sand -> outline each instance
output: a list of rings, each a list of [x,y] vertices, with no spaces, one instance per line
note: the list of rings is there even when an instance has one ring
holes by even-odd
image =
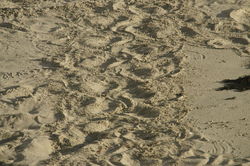
[[[245,65],[248,60],[249,62],[249,57],[240,57],[231,50],[224,49],[222,50],[202,48],[198,48],[193,46],[191,47],[185,47],[183,51],[187,55],[186,59],[189,67],[186,71],[188,74],[184,90],[189,99],[188,103],[192,109],[186,117],[187,122],[192,123],[194,131],[199,133],[201,139],[193,140],[193,148],[201,150],[203,154],[211,154],[222,158],[220,162],[224,161],[225,155],[229,158],[237,157],[248,158],[250,153],[249,146],[250,148],[249,139],[250,130],[249,125],[249,115],[248,111],[250,107],[248,100],[250,93],[246,90],[237,84],[223,84],[223,80],[231,79],[232,80],[238,79],[239,76],[243,77],[249,74],[249,70]],[[247,84],[249,87],[249,82]]]
[[[231,165],[250,165],[250,137],[249,109],[250,86],[249,71],[250,58],[249,31],[250,3],[246,0],[175,0],[102,0],[98,1],[88,0],[1,0],[0,5],[0,165],[40,165],[67,165],[144,166]]]

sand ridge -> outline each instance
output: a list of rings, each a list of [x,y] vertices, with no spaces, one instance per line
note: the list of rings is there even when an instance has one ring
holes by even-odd
[[[39,0],[3,0],[0,4],[0,70],[0,164],[7,165],[130,165],[228,165],[249,163],[250,159],[203,151],[192,147],[192,142],[203,139],[200,133],[195,131],[189,123],[183,120],[191,109],[187,103],[187,99],[183,86],[186,82],[185,75],[185,46],[208,47],[216,49],[230,49],[240,56],[249,56],[249,24],[246,20],[250,11],[245,7],[248,1],[208,1],[180,1],[118,0],[111,1],[105,0],[98,1],[64,0],[53,0],[49,1]],[[226,4],[231,11],[227,14],[221,7]]]

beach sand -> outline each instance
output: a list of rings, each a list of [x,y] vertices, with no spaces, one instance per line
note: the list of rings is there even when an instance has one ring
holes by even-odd
[[[0,165],[40,166],[44,165],[115,166],[146,166],[241,165],[250,165],[250,116],[249,112],[250,82],[250,33],[250,2],[246,0],[110,0],[1,0],[0,5]]]

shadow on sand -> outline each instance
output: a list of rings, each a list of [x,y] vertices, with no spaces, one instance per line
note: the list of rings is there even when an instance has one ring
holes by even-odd
[[[250,90],[250,75],[248,75],[246,76],[240,77],[236,79],[227,79],[220,82],[224,84],[224,86],[217,89],[216,89],[217,91],[228,90],[233,90],[238,92],[247,91],[245,90]]]

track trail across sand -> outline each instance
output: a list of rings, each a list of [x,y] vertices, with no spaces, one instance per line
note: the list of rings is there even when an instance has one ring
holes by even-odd
[[[225,142],[215,144],[216,152],[220,151],[221,155],[206,152],[192,147],[192,142],[206,140],[193,130],[190,124],[182,121],[190,109],[186,104],[185,92],[182,85],[185,84],[184,55],[183,49],[184,45],[222,49],[231,49],[241,56],[249,55],[249,11],[246,7],[247,1],[216,1],[169,0],[102,0],[98,1],[86,0],[20,0],[1,0],[0,7],[0,158],[0,165],[99,165],[112,166],[116,165],[133,166],[146,165],[150,166],[193,165],[233,165],[250,163],[250,158],[242,158],[223,154],[230,152],[230,145]],[[219,6],[226,4],[228,8],[224,11],[215,15],[210,11],[219,10]]]

